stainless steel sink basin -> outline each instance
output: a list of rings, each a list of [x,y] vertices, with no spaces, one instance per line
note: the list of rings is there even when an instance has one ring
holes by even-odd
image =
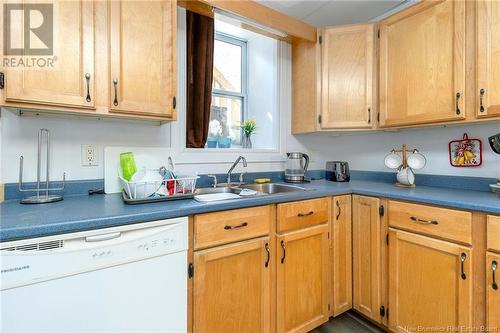
[[[212,187],[208,188],[200,188],[196,189],[195,194],[198,195],[209,194],[226,193],[230,193],[239,194],[241,191],[241,189],[236,187],[217,187],[215,188]]]
[[[292,185],[281,184],[271,183],[264,184],[252,184],[242,185],[238,188],[243,189],[248,189],[267,194],[271,195],[272,194],[286,193],[306,191],[307,189],[298,186]]]

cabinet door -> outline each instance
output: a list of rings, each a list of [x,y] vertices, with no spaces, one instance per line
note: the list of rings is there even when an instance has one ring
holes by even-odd
[[[375,83],[374,76],[374,26],[370,24],[323,29],[322,35],[322,113],[321,127],[325,129],[344,128],[371,128],[376,112],[376,101],[373,87]]]
[[[481,117],[490,116],[500,116],[500,1],[477,1],[477,77],[478,81],[477,88],[477,115]]]
[[[413,125],[465,119],[465,0],[448,0],[444,1],[426,1],[416,5],[385,20],[380,25],[380,98],[381,126]]]
[[[306,332],[327,321],[328,317],[328,307],[329,291],[328,280],[329,254],[328,225],[322,225],[288,233],[278,237],[277,274],[277,329],[278,333],[287,332]]]
[[[332,240],[332,255],[331,257],[333,270],[332,271],[332,312],[333,316],[337,316],[342,313],[352,308],[352,237],[351,198],[350,194],[333,198],[333,213],[331,238]]]
[[[487,327],[494,329],[500,329],[500,255],[489,252],[487,254],[486,266],[487,272]]]
[[[5,81],[6,85],[5,101],[61,106],[93,108],[95,96],[94,85],[94,1],[53,1],[46,14],[52,13],[53,17],[53,55],[42,55],[32,56],[28,54],[21,56],[29,61],[34,57],[45,61],[35,61],[42,66],[45,62],[46,66],[34,68],[30,66],[7,69]],[[15,19],[15,12],[24,13],[20,11],[13,11],[10,16],[11,20],[10,45],[23,45],[23,38],[30,38],[30,42],[36,45],[49,46],[49,42],[40,40],[32,31],[28,36],[23,36],[23,19]],[[28,7],[23,7],[24,11],[31,11]],[[22,6],[28,6],[24,2]],[[36,7],[32,10],[36,13]],[[9,57],[19,58],[14,56]]]
[[[176,68],[175,54],[176,46],[176,1],[109,1],[110,24],[110,111],[114,112],[144,115],[172,117],[175,108]]]
[[[471,275],[471,248],[414,234],[390,229],[389,234],[389,327],[397,332],[412,332],[424,328],[446,330],[450,328],[471,327],[471,298],[473,277]]]
[[[269,237],[227,245],[197,252],[194,255],[194,289],[193,304],[194,332],[270,332],[270,307],[271,262]]]
[[[358,196],[353,196],[353,303],[353,307],[362,314],[380,323],[381,319],[379,309],[381,305],[381,248],[380,243],[381,223],[379,213],[380,200],[377,198]]]

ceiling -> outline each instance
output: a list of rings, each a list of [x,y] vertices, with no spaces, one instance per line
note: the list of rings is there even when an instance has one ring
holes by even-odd
[[[319,1],[313,0],[256,0],[260,3],[271,8],[317,27],[367,22],[389,12],[397,11],[416,1],[414,0],[329,0],[331,1],[323,0]]]

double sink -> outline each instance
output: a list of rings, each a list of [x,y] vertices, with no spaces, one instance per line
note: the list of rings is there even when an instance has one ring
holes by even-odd
[[[299,186],[275,183],[268,183],[264,184],[246,184],[231,186],[227,186],[207,188],[200,188],[196,190],[195,199],[199,201],[216,201],[232,199],[240,197],[252,197],[266,195],[272,195],[290,193],[307,191],[307,189]]]

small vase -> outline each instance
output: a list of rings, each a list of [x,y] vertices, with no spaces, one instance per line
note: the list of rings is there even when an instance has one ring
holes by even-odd
[[[245,134],[244,132],[242,143],[242,148],[249,149],[253,148],[252,147],[251,136],[251,134]]]

